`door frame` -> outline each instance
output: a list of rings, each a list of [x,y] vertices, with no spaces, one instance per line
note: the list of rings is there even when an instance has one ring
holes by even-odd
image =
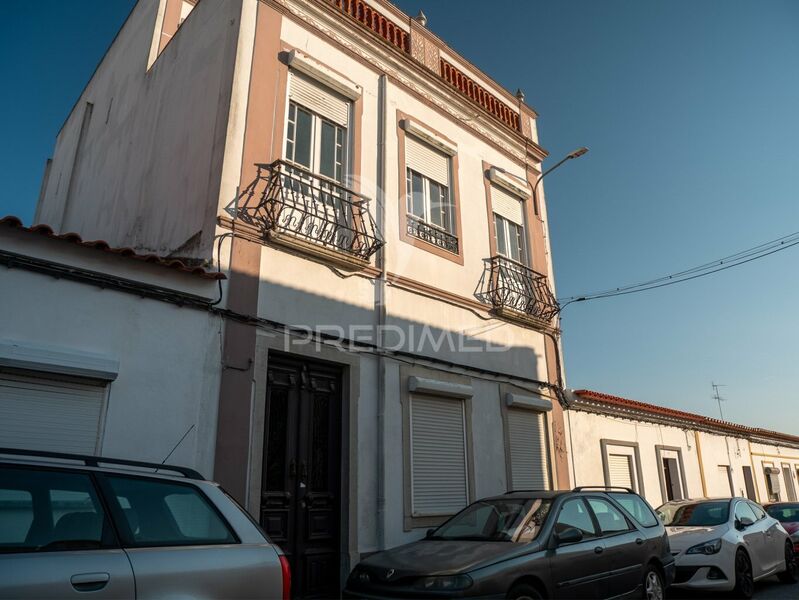
[[[677,454],[677,459],[679,470],[679,477],[683,498],[691,498],[687,486],[687,481],[682,451],[682,448],[675,446],[655,445],[656,454],[661,495],[663,502],[666,502],[668,497],[667,490],[667,483],[665,477],[665,471],[663,461],[664,458],[673,458],[663,456],[664,452],[673,452]]]
[[[360,559],[358,533],[358,438],[358,399],[360,395],[360,358],[352,353],[324,345],[319,346],[304,339],[304,343],[288,344],[283,335],[276,335],[258,330],[256,340],[253,394],[251,398],[251,429],[249,433],[250,446],[246,501],[245,505],[249,513],[257,519],[260,514],[262,469],[267,386],[267,374],[269,353],[277,353],[285,357],[324,363],[341,368],[342,400],[341,423],[341,454],[340,525],[339,529],[341,561],[340,570],[340,580],[343,584],[351,569]]]

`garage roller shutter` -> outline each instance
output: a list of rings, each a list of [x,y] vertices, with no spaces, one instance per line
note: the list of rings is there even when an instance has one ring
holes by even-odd
[[[621,455],[611,454],[609,457],[609,468],[610,480],[609,485],[614,486],[635,489],[633,484],[632,465],[631,456],[627,455]]]
[[[317,114],[346,128],[348,124],[350,102],[344,97],[306,76],[291,70],[290,75],[289,98],[293,101]]]
[[[0,374],[0,447],[6,447],[87,454],[95,454],[98,448],[98,438],[105,393],[104,387],[23,376]]]
[[[438,183],[449,187],[449,169],[450,157],[411,135],[406,136],[405,150],[407,167],[429,178]]]
[[[410,404],[411,445],[412,508],[414,516],[441,515],[451,515],[468,505],[468,494],[464,413],[464,403],[458,400],[433,399],[413,397]]]
[[[491,200],[493,211],[499,215],[518,225],[523,226],[524,222],[523,215],[523,201],[518,197],[511,194],[501,187],[496,185],[491,185]]]
[[[522,409],[509,409],[507,416],[510,452],[512,489],[519,490],[548,490],[546,440],[543,413]]]

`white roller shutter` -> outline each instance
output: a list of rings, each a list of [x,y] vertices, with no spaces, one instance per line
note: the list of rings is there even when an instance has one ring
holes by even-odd
[[[491,200],[493,211],[497,214],[520,226],[524,226],[523,209],[523,201],[517,196],[510,193],[500,186],[491,185]]]
[[[464,413],[464,402],[459,400],[412,397],[410,407],[412,504],[413,516],[448,515],[456,512],[468,505],[468,493]]]
[[[0,447],[7,447],[37,450],[92,454],[97,451],[99,430],[105,395],[105,387],[16,375],[0,374]]]
[[[289,98],[293,101],[317,114],[346,128],[348,124],[350,103],[348,99],[306,76],[295,71],[290,71]]]
[[[406,135],[405,148],[406,165],[413,170],[429,178],[438,183],[449,187],[449,173],[450,157],[442,152],[434,148],[430,145],[410,135]]]
[[[544,415],[539,412],[522,409],[508,409],[507,418],[511,468],[511,487],[515,490],[548,490],[546,438],[545,434]]]
[[[632,456],[626,455],[610,454],[608,458],[610,479],[609,485],[614,486],[635,489],[633,483]]]

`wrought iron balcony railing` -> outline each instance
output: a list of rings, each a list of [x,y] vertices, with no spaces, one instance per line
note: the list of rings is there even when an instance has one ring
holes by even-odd
[[[336,181],[315,173],[289,162],[279,160],[269,164],[258,164],[257,178],[248,188],[240,201],[235,215],[241,220],[259,228],[267,238],[291,245],[298,245],[314,253],[318,249],[344,255],[356,263],[368,262],[370,258],[384,243],[378,231],[374,220],[368,209],[368,198],[350,190]],[[263,184],[263,191],[257,191]]]
[[[559,305],[548,284],[547,277],[522,264],[502,256],[494,256],[489,261],[490,266],[486,297],[496,310],[503,312],[509,310],[548,323],[559,311]]]
[[[408,235],[415,237],[453,253],[458,254],[458,238],[454,235],[426,223],[417,217],[408,213],[406,216],[406,225]]]

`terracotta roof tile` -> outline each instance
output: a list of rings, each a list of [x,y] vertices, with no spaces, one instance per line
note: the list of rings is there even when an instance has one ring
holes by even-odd
[[[79,234],[72,232],[57,235],[49,225],[41,224],[25,227],[20,219],[14,216],[7,216],[0,219],[0,225],[33,234],[38,234],[53,239],[61,240],[85,247],[99,250],[124,257],[155,264],[187,273],[206,279],[217,280],[226,278],[223,273],[207,270],[200,266],[190,266],[180,260],[161,257],[155,254],[142,254],[129,247],[112,247],[104,240],[89,241],[83,240]]]
[[[589,400],[599,402],[604,404],[651,414],[679,419],[689,423],[737,434],[762,437],[785,441],[795,444],[799,444],[799,436],[792,435],[759,428],[750,427],[697,414],[620,397],[595,391],[582,389],[572,392],[577,396]]]

